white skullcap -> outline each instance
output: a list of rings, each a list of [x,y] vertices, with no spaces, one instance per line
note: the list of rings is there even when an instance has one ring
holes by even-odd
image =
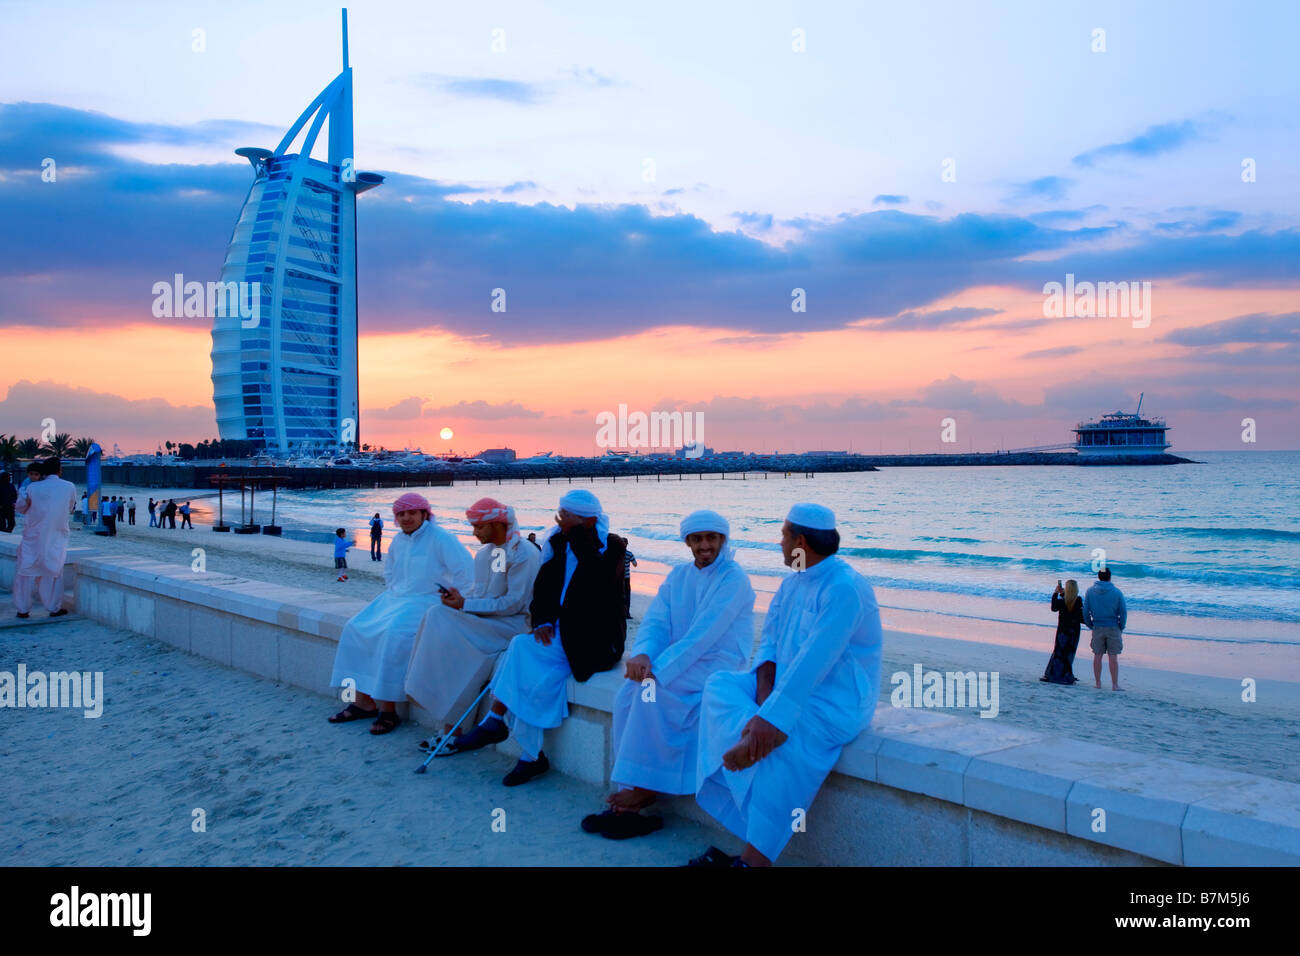
[[[581,517],[598,517],[603,510],[599,501],[595,495],[586,489],[574,489],[562,496],[559,504],[560,508],[574,515]]]
[[[793,524],[816,530],[834,530],[836,526],[834,513],[828,507],[808,502],[792,505],[786,520]]]
[[[727,520],[716,512],[706,509],[702,509],[689,514],[680,521],[680,535],[683,540],[692,533],[715,532],[729,538],[729,524]]]

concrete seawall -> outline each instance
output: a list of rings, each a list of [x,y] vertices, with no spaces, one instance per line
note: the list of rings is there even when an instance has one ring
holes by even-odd
[[[882,865],[1300,865],[1300,785],[1130,752],[958,715],[880,706],[870,729],[848,746],[808,814],[807,832],[794,836],[782,863]],[[78,613],[110,626],[127,629],[231,667],[335,697],[328,685],[336,643],[346,622],[365,602],[139,559],[101,557],[88,548],[71,550],[64,581]],[[611,705],[620,680],[612,671],[569,688],[571,716],[561,728],[547,733],[546,750],[557,770],[598,785],[607,783],[611,759]],[[11,587],[17,538],[0,536],[0,587]],[[708,822],[693,800],[675,797],[664,809]],[[44,639],[57,640],[57,628],[49,628]],[[718,840],[731,847],[735,841],[719,832]],[[428,724],[417,707],[411,718]]]

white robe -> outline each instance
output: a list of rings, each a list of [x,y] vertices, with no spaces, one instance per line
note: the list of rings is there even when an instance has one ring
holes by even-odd
[[[15,503],[15,511],[24,516],[21,538],[17,551],[15,575],[33,577],[57,576],[62,574],[70,535],[69,516],[76,509],[77,499],[74,484],[56,476],[48,476],[42,480],[29,483]]]
[[[473,563],[468,551],[451,532],[427,520],[413,534],[399,533],[393,538],[384,566],[385,590],[347,623],[339,642],[330,686],[341,686],[346,677],[356,681],[356,690],[381,701],[404,701],[404,685],[414,639],[422,617],[430,607],[440,602],[439,584],[467,592],[473,583]]]
[[[705,682],[713,672],[744,668],[753,642],[753,591],[747,576],[728,551],[702,570],[692,562],[673,569],[665,579],[637,631],[632,654],[649,656],[655,681],[652,688],[626,678],[617,692],[613,710],[613,782],[626,787],[636,786],[666,794],[695,794],[697,777],[699,706]]]
[[[878,606],[870,583],[836,555],[784,580],[769,609],[752,669],[748,673],[719,672],[707,680],[701,707],[697,801],[707,812],[769,859],[775,860],[792,836],[794,824],[806,815],[820,786],[840,756],[841,749],[868,726],[874,713],[879,689],[882,635]],[[723,754],[739,742],[745,725],[756,713],[789,736],[785,742],[748,769],[732,773],[722,766]],[[769,660],[777,665],[774,689],[761,708],[756,705],[757,668]]]
[[[405,686],[405,694],[425,708],[440,724],[456,722],[472,703],[513,635],[529,628],[528,616],[533,586],[541,561],[538,549],[516,534],[500,547],[504,554],[496,556],[498,545],[483,544],[474,559],[475,582],[471,593],[466,594],[463,611],[437,604],[425,612],[411,655]],[[501,571],[492,567],[504,563]]]
[[[511,641],[491,682],[492,694],[509,709],[506,721],[526,760],[535,760],[541,752],[545,729],[558,727],[569,714],[567,700],[568,679],[573,675],[561,639],[561,628],[558,620],[553,622],[532,622],[534,628],[547,623],[553,625],[553,636],[548,646],[543,644],[531,633],[517,634]],[[561,594],[561,607],[578,564],[576,554],[569,547],[566,554],[565,574]],[[608,545],[607,535],[608,519],[602,515],[604,526],[596,525],[602,553]],[[539,557],[539,566],[551,557],[551,542],[549,534]]]
[[[58,610],[63,600],[62,576],[70,534],[69,516],[78,503],[74,484],[56,476],[48,476],[42,480],[29,483],[15,501],[15,511],[24,516],[21,537],[17,548],[13,595],[16,612],[30,613],[34,594],[38,594],[43,605],[51,612]]]

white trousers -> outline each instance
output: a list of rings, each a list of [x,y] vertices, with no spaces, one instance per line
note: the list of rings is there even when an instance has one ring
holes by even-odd
[[[557,630],[549,646],[542,644],[529,632],[516,635],[505,652],[491,685],[493,695],[508,708],[507,723],[520,746],[525,760],[536,760],[542,750],[544,729],[559,726],[568,715],[567,696],[567,682],[572,673]]]
[[[63,596],[63,574],[34,576],[14,575],[12,592],[16,611],[20,613],[29,613],[33,603],[33,594],[39,594],[40,601],[48,611],[52,613],[60,609]]]

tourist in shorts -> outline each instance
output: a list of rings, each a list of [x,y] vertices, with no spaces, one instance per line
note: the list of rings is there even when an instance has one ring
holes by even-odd
[[[1123,650],[1122,632],[1126,628],[1127,614],[1123,593],[1110,581],[1111,571],[1103,567],[1098,573],[1098,581],[1089,588],[1085,596],[1083,606],[1083,623],[1092,630],[1091,647],[1094,655],[1093,668],[1096,688],[1101,689],[1102,655],[1108,656],[1113,691],[1121,691],[1118,676],[1118,656]]]

